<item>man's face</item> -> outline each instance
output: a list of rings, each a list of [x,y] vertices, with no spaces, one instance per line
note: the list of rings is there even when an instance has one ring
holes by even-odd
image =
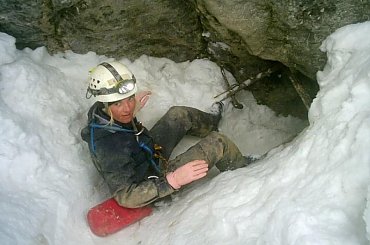
[[[117,121],[121,122],[122,123],[128,123],[132,121],[134,117],[134,113],[136,104],[135,96],[134,95],[132,96],[127,98],[120,101],[118,101],[109,106],[110,109],[112,113],[113,118]]]

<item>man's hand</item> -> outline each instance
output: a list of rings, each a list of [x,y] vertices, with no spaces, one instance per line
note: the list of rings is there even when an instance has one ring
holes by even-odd
[[[196,160],[189,162],[182,166],[177,169],[173,172],[168,173],[166,176],[168,182],[174,189],[178,189],[182,186],[190,183],[206,176],[208,171],[208,164],[203,160]]]
[[[150,95],[152,94],[151,91],[142,91],[138,93],[135,96],[135,98],[138,104],[138,110],[139,110],[144,107],[149,98]]]

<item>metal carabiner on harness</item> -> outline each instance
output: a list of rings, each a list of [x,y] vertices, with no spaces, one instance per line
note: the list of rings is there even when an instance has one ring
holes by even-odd
[[[144,128],[144,127],[142,127],[140,131],[134,134],[135,136],[139,136],[142,132],[143,134]]]
[[[154,153],[150,148],[150,147],[143,142],[138,142],[140,147],[148,153],[150,158],[149,160],[152,166],[157,173],[158,174],[160,175],[161,174],[161,170],[159,165],[154,161]]]

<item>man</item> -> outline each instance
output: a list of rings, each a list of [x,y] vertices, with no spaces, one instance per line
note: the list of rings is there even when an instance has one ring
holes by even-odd
[[[209,169],[215,165],[221,171],[232,170],[246,165],[246,161],[235,144],[225,136],[217,132],[217,127],[221,117],[222,106],[218,106],[219,112],[215,114],[206,113],[194,108],[179,106],[171,107],[165,115],[148,131],[137,119],[135,115],[138,110],[143,107],[148,99],[150,92],[137,93],[138,89],[134,75],[122,64],[118,62],[104,62],[89,72],[89,86],[86,94],[88,98],[94,96],[98,101],[90,109],[88,113],[88,126],[83,129],[81,133],[83,139],[88,143],[93,163],[107,184],[115,200],[122,206],[132,208],[144,206],[171,194],[183,186],[206,176]],[[178,155],[175,159],[167,161],[175,147],[185,135],[193,135],[203,138],[183,154]]]

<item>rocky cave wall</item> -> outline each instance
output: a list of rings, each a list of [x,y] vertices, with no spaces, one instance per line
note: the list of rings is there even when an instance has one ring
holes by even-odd
[[[258,102],[267,105],[278,113],[285,115],[291,114],[305,119],[308,107],[318,89],[314,74],[325,66],[326,56],[319,49],[322,42],[327,36],[340,27],[369,20],[370,16],[370,2],[359,0],[342,0],[338,1],[328,0],[274,0],[191,0],[187,1],[175,0],[56,0],[0,0],[0,30],[17,38],[17,48],[46,46],[51,53],[70,49],[77,53],[85,53],[91,51],[113,57],[127,57],[133,60],[143,54],[158,57],[166,57],[178,62],[200,58],[209,58],[232,73],[240,84],[272,67],[278,67],[276,72],[265,78],[259,80],[246,88],[252,91]]]

